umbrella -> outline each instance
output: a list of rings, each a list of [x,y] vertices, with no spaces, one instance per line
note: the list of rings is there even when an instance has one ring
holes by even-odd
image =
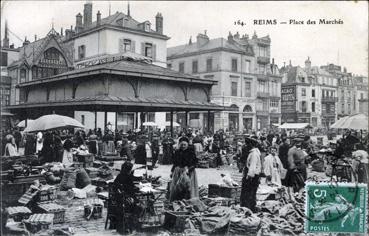
[[[19,122],[16,126],[22,128],[26,127],[26,123],[25,120],[23,120]],[[30,119],[27,119],[27,126],[31,124],[34,120]]]
[[[152,122],[145,122],[144,121],[143,126],[158,126],[156,123]]]
[[[330,128],[337,128],[341,126],[349,117],[350,116],[347,116],[343,117],[330,126]]]
[[[345,129],[364,130],[368,130],[368,116],[364,114],[355,114],[357,115],[353,115],[346,117],[348,118],[344,118],[340,119],[342,120],[340,123],[340,120],[333,124],[331,127],[339,129]]]
[[[29,125],[28,125],[24,131],[27,132],[33,132],[50,130],[60,128],[84,128],[84,125],[83,125],[78,121],[70,117],[59,115],[54,114],[50,115],[45,115],[35,120]]]
[[[173,127],[180,127],[180,123],[179,125],[177,122],[173,122]],[[168,120],[166,123],[165,121],[165,126],[170,126],[170,122]]]

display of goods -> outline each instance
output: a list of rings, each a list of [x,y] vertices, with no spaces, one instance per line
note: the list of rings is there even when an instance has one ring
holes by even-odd
[[[102,218],[102,213],[104,205],[103,201],[100,199],[87,199],[84,205],[84,216],[86,219],[90,219],[92,217],[95,219]]]
[[[32,216],[32,213],[30,209],[26,207],[22,206],[19,206],[15,207],[10,207],[6,208],[6,211],[10,219],[11,218],[15,220],[13,221],[20,222],[24,219],[28,219],[31,214]]]
[[[182,232],[186,229],[184,227],[187,219],[191,217],[191,213],[187,212],[173,211],[166,211],[165,214],[164,227],[167,229],[173,230],[177,232]]]
[[[154,207],[156,214],[161,215],[164,211],[164,203],[165,202],[161,201],[158,200],[154,202]]]
[[[87,163],[88,162],[92,162],[96,159],[95,158],[94,154],[76,154],[76,160],[79,162]]]
[[[326,171],[325,170],[325,168],[324,161],[322,160],[315,160],[311,162],[312,169],[313,171],[322,172]]]
[[[26,205],[30,203],[39,192],[39,189],[33,186],[31,186],[23,195],[18,201],[18,203],[23,204],[21,205]]]
[[[60,190],[66,190],[71,189],[76,187],[77,171],[74,169],[67,169],[64,173],[60,186]]]
[[[208,196],[211,197],[222,197],[226,198],[239,199],[241,194],[241,188],[240,186],[234,187],[225,186],[217,184],[209,184],[208,187]]]
[[[30,233],[35,233],[41,230],[49,229],[53,222],[54,214],[33,214],[26,220],[24,220],[25,225],[28,231],[32,232]]]
[[[209,168],[209,161],[198,161],[198,163],[197,167],[200,168],[207,168],[205,169]]]
[[[97,168],[91,167],[87,167],[89,168],[85,168],[86,171],[91,179],[94,178],[98,177],[99,171],[99,169]]]
[[[83,168],[84,167],[84,163],[82,162],[73,162],[73,167],[76,168]]]
[[[60,223],[64,223],[65,219],[65,213],[66,209],[60,205],[59,205],[55,203],[41,203],[39,204],[38,205],[39,209],[44,213],[54,214],[53,223],[55,224]]]
[[[56,199],[56,194],[57,188],[53,186],[46,185],[41,187],[39,192],[38,195],[37,201],[39,202],[52,201]]]
[[[215,158],[213,159],[209,159],[209,167],[212,168],[217,168],[218,166],[217,159]]]
[[[91,184],[91,180],[84,168],[80,168],[78,169],[77,170],[76,187],[79,188],[83,188],[90,184]]]
[[[203,200],[205,204],[211,207],[214,206],[223,206],[228,207],[236,204],[236,200],[231,198],[226,198],[222,197],[210,198],[211,197],[203,199]]]

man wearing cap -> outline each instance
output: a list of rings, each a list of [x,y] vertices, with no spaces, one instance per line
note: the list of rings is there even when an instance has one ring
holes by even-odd
[[[128,134],[124,133],[122,135],[122,141],[120,153],[120,157],[124,157],[124,155],[127,159],[127,161],[131,161],[133,158],[131,151],[131,149],[128,143]]]
[[[293,141],[293,146],[289,149],[288,154],[288,169],[286,182],[288,187],[292,187],[294,192],[297,192],[303,188],[305,184],[304,182],[306,181],[307,177],[307,172],[305,162],[305,158],[307,154],[301,149],[301,144],[302,146],[303,139],[299,138],[295,138]]]
[[[255,212],[256,200],[256,193],[259,185],[261,169],[262,169],[261,158],[260,152],[258,148],[258,141],[254,139],[248,138],[251,148],[250,152],[247,158],[246,163],[243,174],[241,194],[240,203],[242,207],[246,207]]]

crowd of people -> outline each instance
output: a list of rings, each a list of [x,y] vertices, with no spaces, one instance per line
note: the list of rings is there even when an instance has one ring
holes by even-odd
[[[90,130],[86,132],[78,129],[74,134],[69,130],[40,132],[36,134],[26,133],[22,135],[18,128],[3,133],[3,156],[16,156],[20,145],[24,146],[24,155],[38,155],[43,162],[61,162],[67,166],[73,163],[73,152],[77,150],[85,150],[89,153],[100,156],[107,155],[118,155],[129,162],[137,164],[150,165],[154,169],[159,161],[163,165],[172,164],[171,173],[171,183],[168,187],[168,196],[171,201],[199,196],[196,172],[196,167],[198,163],[198,154],[205,152],[216,153],[216,160],[217,166],[224,165],[221,156],[227,152],[234,153],[239,171],[243,173],[241,197],[240,201],[243,206],[255,211],[256,201],[256,192],[260,182],[260,178],[265,177],[267,182],[279,186],[283,185],[288,188],[290,193],[297,192],[304,188],[307,177],[307,165],[317,157],[313,142],[308,134],[303,136],[286,132],[276,133],[272,131],[267,132],[255,132],[241,136],[238,140],[230,140],[222,130],[217,131],[213,134],[209,133],[203,134],[199,130],[183,129],[172,134],[166,130],[145,130],[138,132],[131,131],[125,132],[117,130],[114,132],[106,128],[104,134],[101,129]],[[349,131],[338,142],[333,155],[339,158],[352,155],[353,151],[360,150],[364,153],[367,147],[357,135]],[[353,167],[354,171],[366,177],[360,181],[367,182],[367,153],[354,156]],[[131,172],[132,166],[125,166],[121,174],[126,175]],[[127,175],[121,179],[127,179]]]

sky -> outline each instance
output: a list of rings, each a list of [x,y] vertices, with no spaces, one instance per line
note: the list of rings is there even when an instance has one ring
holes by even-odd
[[[193,1],[189,2],[173,1],[130,1],[131,17],[141,22],[149,19],[155,30],[155,16],[157,12],[161,12],[164,19],[164,34],[170,37],[167,43],[168,48],[187,43],[192,35],[192,41],[196,41],[196,34],[206,32],[211,39],[222,37],[227,38],[229,32],[252,35],[256,32],[259,37],[269,35],[271,39],[271,56],[280,67],[291,60],[292,65],[298,65],[302,66],[309,55],[313,66],[319,66],[333,63],[346,67],[349,72],[368,76],[368,1],[302,2],[275,2],[269,1],[265,2],[255,1],[248,2],[240,1],[233,2],[209,1]],[[80,11],[83,15],[83,4],[87,1],[2,1],[1,2],[1,33],[4,34],[4,20],[7,19],[9,30],[22,39],[26,38],[33,42],[35,33],[39,38],[45,36],[54,24],[55,29],[60,32],[61,26],[65,29],[75,25],[75,17]],[[112,15],[117,11],[127,13],[127,1],[93,1],[93,21],[96,21],[96,14],[99,9],[103,18],[109,15],[109,4]],[[253,20],[268,20],[266,19],[277,20],[277,25],[255,25]],[[343,24],[319,24],[319,19],[343,21]],[[10,42],[19,47],[22,42],[10,33]],[[304,24],[289,24],[291,20],[304,21]],[[317,24],[313,25],[306,24],[309,19],[315,20]],[[239,20],[247,24],[243,26],[234,23]],[[287,24],[280,24],[280,22],[287,22]]]

